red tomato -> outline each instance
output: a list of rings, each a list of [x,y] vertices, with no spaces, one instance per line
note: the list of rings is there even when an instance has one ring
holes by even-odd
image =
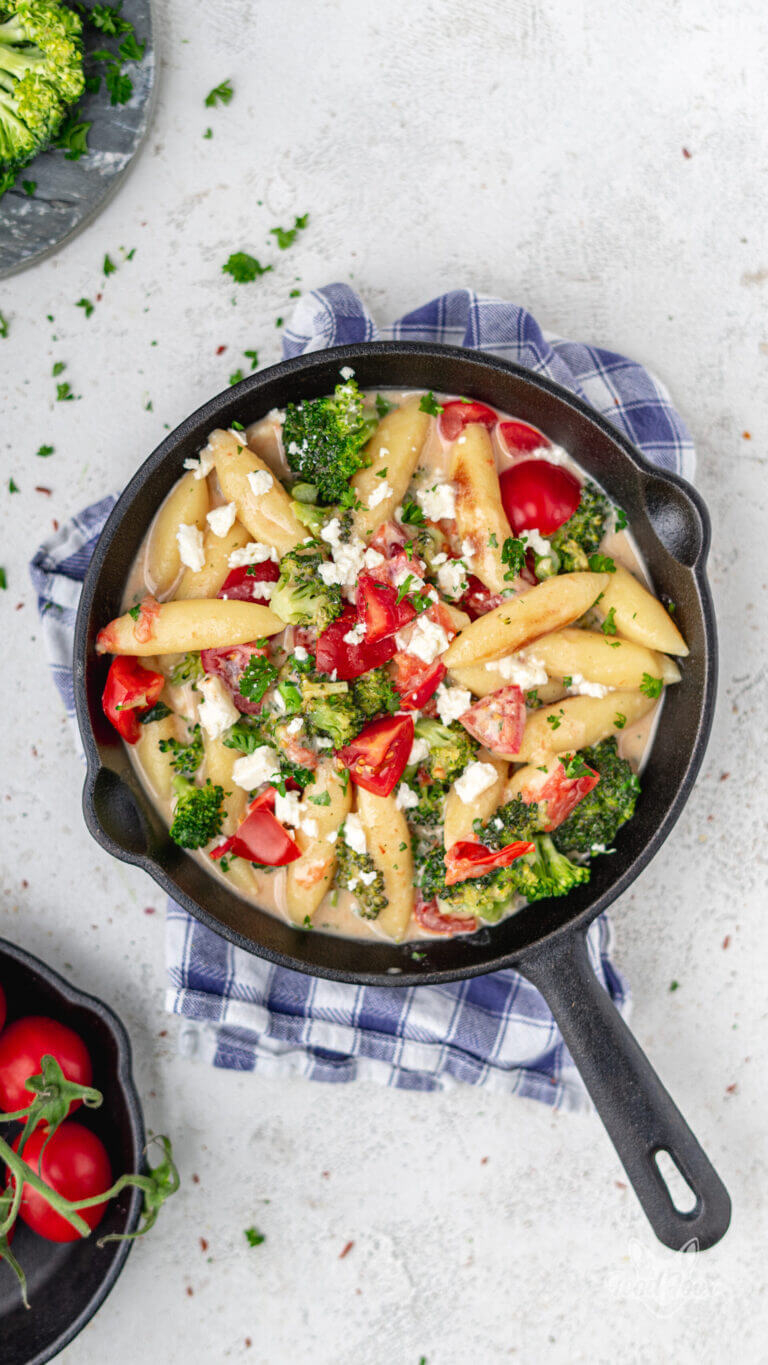
[[[526,718],[525,698],[520,688],[513,685],[501,689],[480,700],[461,715],[460,720],[464,727],[490,751],[494,753],[512,755],[517,753],[522,741]]]
[[[421,710],[436,691],[446,674],[446,667],[439,659],[428,665],[414,655],[401,652],[394,655],[393,662],[396,669],[394,686],[400,696],[401,706],[404,710]]]
[[[27,1016],[10,1023],[0,1037],[0,1111],[13,1112],[28,1106],[32,1101],[33,1093],[25,1088],[26,1079],[41,1072],[41,1060],[44,1055],[53,1055],[68,1080],[87,1086],[91,1085],[93,1074],[91,1060],[84,1043],[74,1030],[54,1020],[41,1016]],[[71,1105],[70,1112],[80,1105],[78,1101]]]
[[[507,867],[518,858],[533,851],[535,846],[532,842],[516,841],[498,850],[492,850],[477,841],[458,841],[445,854],[446,874],[446,887],[469,879],[481,877],[496,869]]]
[[[399,548],[394,550],[388,560],[367,570],[368,576],[397,589],[409,574],[416,578],[424,579],[427,574],[427,564],[413,549],[409,555]]]
[[[386,559],[403,550],[407,541],[407,537],[399,524],[391,520],[380,525],[369,542],[369,548],[373,549],[384,555]]]
[[[263,605],[267,603],[267,599],[255,590],[258,585],[265,582],[277,582],[279,578],[279,565],[269,559],[261,563],[235,568],[229,573],[217,595],[220,599],[254,601]]]
[[[498,414],[491,408],[479,402],[471,402],[458,400],[446,403],[438,420],[438,430],[445,441],[455,441],[467,425],[480,424],[490,430],[494,428],[498,420]]]
[[[100,1138],[76,1121],[66,1120],[56,1131],[45,1146],[39,1170],[44,1181],[73,1204],[108,1190],[112,1184],[112,1173],[106,1149]],[[81,1240],[80,1234],[58,1213],[47,1202],[41,1194],[25,1183],[20,1208],[20,1218],[35,1232],[52,1242],[67,1243]],[[36,1172],[48,1130],[41,1125],[27,1140],[23,1153],[24,1159]],[[105,1202],[78,1211],[91,1229],[95,1228],[103,1218],[107,1206]],[[18,1148],[20,1134],[13,1144],[14,1150]]]
[[[551,832],[565,821],[579,802],[597,785],[600,779],[598,773],[591,769],[586,774],[573,778],[567,778],[563,761],[559,760],[551,772],[542,774],[536,773],[530,784],[521,790],[521,796],[526,803],[546,803],[546,814],[547,822],[543,827],[546,832]]]
[[[473,620],[499,606],[504,599],[500,595],[492,593],[475,575],[469,574],[467,578],[467,589],[457,605],[459,609],[467,613]]]
[[[265,866],[284,866],[301,857],[301,850],[273,814],[275,802],[275,789],[269,787],[250,804],[248,814],[238,827],[236,833],[213,850],[210,855],[215,861],[230,852],[249,861]]]
[[[239,692],[239,682],[251,658],[256,655],[268,656],[269,651],[268,646],[248,643],[230,647],[207,648],[201,651],[201,662],[205,673],[220,677],[229,691],[235,705],[243,714],[256,715],[260,713],[263,704],[250,701]]]
[[[374,642],[363,641],[358,644],[346,642],[343,637],[359,623],[357,611],[353,606],[347,606],[344,611],[318,638],[316,652],[316,666],[319,672],[331,674],[335,671],[337,680],[348,681],[360,676],[369,670],[385,663],[394,656],[397,647],[393,636],[389,636]]]
[[[478,927],[478,921],[473,917],[463,917],[446,915],[440,912],[436,900],[425,902],[417,895],[414,912],[417,922],[430,933],[444,935],[453,935],[474,932]]]
[[[369,574],[363,574],[357,582],[356,601],[359,620],[365,623],[366,629],[365,643],[372,643],[395,633],[414,619],[416,612],[412,604],[405,597],[397,601],[398,593],[396,588],[388,585]]]
[[[350,772],[353,782],[376,795],[385,796],[390,794],[399,781],[407,764],[414,737],[414,722],[412,717],[395,715],[375,721],[364,729],[351,743],[337,751],[337,757]]]
[[[102,707],[107,718],[128,743],[135,744],[142,734],[138,716],[149,710],[158,699],[165,682],[163,675],[142,667],[138,659],[131,656],[117,656],[111,663],[102,697]]]
[[[515,537],[528,529],[537,528],[543,536],[550,535],[573,515],[580,503],[581,487],[577,480],[566,470],[543,459],[523,461],[513,465],[502,473],[499,480],[503,506]]]
[[[0,984],[0,1031],[3,1029],[7,1015],[7,1010],[5,992]]]
[[[528,453],[538,449],[551,449],[551,442],[537,429],[523,422],[512,420],[498,423],[498,435],[502,446],[509,455]]]

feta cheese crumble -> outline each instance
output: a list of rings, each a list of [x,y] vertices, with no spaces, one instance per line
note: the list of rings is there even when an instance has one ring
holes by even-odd
[[[420,737],[416,737],[412,744],[408,760],[407,767],[420,763],[426,759],[430,752],[428,743]]]
[[[493,785],[497,778],[496,769],[490,764],[479,761],[472,761],[453,785],[460,799],[465,804],[471,804],[483,792]]]
[[[198,706],[198,719],[205,733],[212,739],[216,739],[240,718],[240,714],[233,702],[229,693],[219,678],[211,675],[206,675],[197,681],[197,689],[203,695],[203,700]]]
[[[301,816],[301,798],[298,792],[287,792],[283,797],[278,790],[275,796],[275,817],[282,824],[296,827],[300,824]]]
[[[406,632],[397,632],[395,639],[398,650],[416,656],[425,663],[430,664],[447,649],[450,639],[443,627],[429,618],[426,614],[421,614]]]
[[[315,839],[319,837],[319,827],[316,819],[307,817],[300,822],[299,828],[308,838]]]
[[[572,674],[568,688],[568,692],[572,694],[588,696],[596,698],[603,698],[611,691],[615,689],[603,684],[588,681],[584,679],[583,675],[577,674]]]
[[[244,790],[249,791],[278,776],[279,768],[279,761],[277,752],[271,747],[264,745],[256,748],[252,754],[245,755],[235,761],[232,771],[232,780]]]
[[[220,538],[225,536],[233,525],[236,518],[237,510],[234,501],[212,509],[207,515],[206,519],[213,534]]]
[[[524,691],[547,684],[548,674],[544,663],[535,657],[522,654],[514,654],[486,663],[486,669],[498,671],[505,680],[517,686]]]
[[[183,467],[187,470],[193,471],[196,480],[200,480],[206,477],[210,473],[214,466],[214,454],[210,445],[206,445],[198,458],[189,458],[183,461]]]
[[[416,792],[405,782],[401,782],[396,793],[396,807],[402,811],[406,811],[415,808],[419,802],[419,798]]]
[[[374,568],[385,562],[385,557],[375,549],[369,548],[364,551],[364,566],[369,569]]]
[[[341,378],[346,382],[347,382],[354,377],[355,372],[353,368],[349,366],[344,366],[339,371]]]
[[[294,658],[299,662],[303,662],[307,660],[309,656],[309,652],[304,646],[296,645],[293,651]]]
[[[229,568],[245,567],[251,564],[256,564],[268,561],[278,562],[278,556],[274,548],[258,542],[248,542],[245,546],[232,551],[228,558]]]
[[[442,682],[437,689],[436,699],[438,714],[443,724],[447,725],[456,720],[472,706],[472,695],[469,690],[459,687],[448,687]]]
[[[469,571],[465,563],[460,559],[447,561],[439,567],[437,573],[437,579],[440,590],[444,596],[450,599],[459,599],[467,589],[468,585],[467,576]]]
[[[551,544],[550,540],[542,536],[537,528],[528,529],[522,533],[522,538],[525,542],[526,548],[530,548],[536,555],[547,556],[551,555]]]
[[[367,853],[367,845],[366,836],[359,815],[353,812],[346,816],[342,832],[344,840],[353,851],[361,855]]]
[[[259,469],[248,473],[247,480],[251,490],[255,496],[260,497],[267,493],[272,488],[274,481],[272,474],[266,470]]]
[[[393,494],[393,490],[385,478],[381,481],[380,486],[376,487],[369,497],[367,505],[369,509],[373,509]]]
[[[181,563],[195,572],[199,571],[203,568],[205,561],[202,532],[193,524],[181,523],[177,529],[176,536]]]
[[[448,483],[437,483],[429,488],[416,490],[416,500],[427,518],[433,521],[455,518],[455,495],[452,485]]]
[[[364,622],[359,622],[343,635],[343,641],[351,645],[358,645],[365,639],[366,633],[366,626]]]

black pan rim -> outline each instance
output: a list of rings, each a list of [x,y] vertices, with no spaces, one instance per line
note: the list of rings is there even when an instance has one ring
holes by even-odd
[[[477,372],[479,381],[490,371],[514,377],[552,396],[597,427],[644,478],[658,479],[680,489],[697,510],[701,533],[699,553],[688,569],[696,586],[708,654],[695,738],[675,794],[657,828],[625,872],[590,905],[534,941],[537,948],[566,934],[582,931],[628,889],[660,849],[679,818],[701,767],[712,724],[717,677],[717,641],[712,600],[705,569],[711,537],[709,515],[700,494],[681,476],[651,463],[633,443],[584,400],[549,378],[485,352],[434,343],[389,341],[375,341],[334,347],[296,356],[256,373],[208,400],[165,438],[133,475],[107,519],[86,575],[77,616],[74,646],[74,691],[77,720],[86,753],[87,771],[82,807],[88,829],[99,844],[115,856],[143,868],[172,899],[209,928],[236,946],[272,963],[310,976],[360,985],[405,987],[444,984],[518,966],[533,945],[474,964],[418,971],[398,966],[384,972],[340,969],[327,964],[317,965],[259,944],[227,926],[187,895],[150,854],[133,854],[115,844],[100,826],[93,807],[93,786],[101,766],[86,704],[85,667],[88,620],[103,563],[127,508],[147,478],[174,453],[190,427],[230,423],[234,412],[269,383],[301,372],[316,365],[342,365],[379,356],[454,359],[470,364]],[[404,947],[418,948],[418,940]]]
[[[16,962],[37,976],[68,1003],[85,1009],[97,1015],[113,1035],[117,1045],[118,1062],[116,1078],[125,1100],[129,1116],[135,1169],[140,1170],[146,1143],[146,1135],[143,1114],[132,1071],[132,1048],[125,1026],[111,1007],[98,997],[75,986],[34,954],[4,938],[0,938],[0,957]],[[28,1360],[27,1365],[44,1365],[69,1345],[95,1315],[112,1290],[134,1245],[132,1241],[124,1241],[118,1244],[112,1260],[100,1284],[86,1305],[56,1339]],[[131,1193],[126,1232],[135,1232],[140,1220],[143,1195],[135,1188]]]

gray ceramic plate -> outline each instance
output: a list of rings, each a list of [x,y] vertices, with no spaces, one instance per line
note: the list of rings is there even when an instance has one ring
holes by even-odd
[[[147,132],[154,104],[155,66],[151,0],[124,0],[122,14],[133,23],[138,41],[147,43],[142,61],[128,64],[126,70],[134,84],[132,98],[126,105],[113,107],[103,81],[98,92],[86,95],[79,105],[81,119],[93,122],[88,136],[89,152],[77,161],[67,160],[62,151],[43,152],[19,178],[17,184],[0,199],[0,280],[50,255],[95,218],[121,184]],[[105,39],[99,32],[87,27],[85,38],[86,50],[116,46],[115,40]],[[22,188],[21,179],[37,181],[35,196],[28,196]]]

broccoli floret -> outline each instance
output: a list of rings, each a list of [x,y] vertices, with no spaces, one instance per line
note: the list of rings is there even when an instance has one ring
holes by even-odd
[[[430,782],[426,782],[420,777],[417,787],[410,784],[412,790],[416,790],[419,799],[417,805],[408,809],[407,816],[410,822],[428,829],[432,829],[442,824],[444,817],[445,801],[451,786],[451,782],[434,780]]]
[[[311,734],[320,734],[330,738],[335,749],[341,748],[352,740],[364,726],[366,718],[357,703],[348,683],[340,682],[317,681],[310,678],[302,678],[301,685],[302,702],[306,723]]]
[[[271,610],[282,620],[289,624],[311,626],[321,633],[343,610],[339,584],[325,585],[319,575],[319,567],[326,557],[318,541],[300,545],[283,556],[280,565],[280,576],[270,601]]]
[[[196,724],[193,728],[191,736],[186,743],[172,738],[159,740],[159,747],[162,753],[170,753],[174,756],[171,761],[174,769],[178,774],[191,775],[196,771],[202,761],[203,755],[203,739],[200,725]]]
[[[535,838],[539,858],[543,864],[546,888],[537,896],[527,895],[528,900],[543,898],[541,896],[563,896],[579,885],[590,880],[590,870],[588,866],[574,863],[556,848],[550,835],[542,834]]]
[[[222,736],[222,741],[225,746],[236,750],[244,754],[252,754],[256,748],[272,743],[271,736],[266,735],[263,723],[265,713],[263,712],[257,717],[243,717],[232,725]]]
[[[385,893],[383,874],[376,867],[370,855],[357,853],[346,843],[342,835],[337,842],[336,848],[337,858],[334,885],[339,889],[351,891],[357,904],[357,912],[363,919],[375,919],[388,904],[388,899]]]
[[[10,172],[24,164],[51,142],[65,118],[68,105],[80,98],[84,88],[81,20],[72,10],[54,0],[3,0],[2,11],[10,16],[0,23],[0,168]]]
[[[490,923],[496,922],[512,908],[518,896],[529,902],[565,895],[576,886],[589,880],[590,871],[587,866],[574,864],[556,849],[549,836],[536,834],[533,840],[535,847],[532,853],[518,858],[508,867],[494,870],[481,877],[471,878],[450,886],[445,885],[444,849],[438,844],[419,861],[417,880],[425,899],[437,898],[439,908],[443,913],[475,917]],[[502,842],[514,842],[514,834]]]
[[[571,814],[553,833],[553,840],[557,848],[564,852],[588,853],[610,848],[620,827],[632,817],[641,788],[637,777],[628,761],[619,757],[616,738],[611,737],[594,746],[580,751],[578,756],[600,775],[600,781],[588,794],[581,799]]]
[[[181,686],[188,682],[194,683],[204,675],[200,652],[188,652],[183,655],[179,661],[172,669],[170,675],[170,681],[173,686]]]
[[[173,790],[177,799],[172,823],[169,831],[172,839],[183,848],[194,849],[202,847],[220,833],[224,817],[223,801],[225,793],[220,786],[211,784],[210,779],[202,786],[197,786],[184,776],[180,775],[173,779]]]
[[[351,682],[351,690],[355,702],[364,717],[370,719],[383,713],[393,714],[401,706],[401,699],[394,687],[390,676],[384,666],[370,670]]]
[[[302,789],[316,780],[312,770],[289,759],[283,750],[285,723],[284,718],[265,708],[257,717],[243,717],[232,725],[222,736],[223,745],[249,755],[262,746],[274,747],[278,753],[278,769],[281,782],[292,778]]]
[[[559,565],[559,572],[587,571],[589,567],[589,556],[598,549],[613,510],[612,505],[603,493],[590,481],[582,487],[580,503],[573,515],[549,537],[551,548],[557,558],[553,563]]]
[[[479,820],[474,822],[474,830],[481,843],[492,849],[498,849],[518,840],[529,841],[541,830],[541,823],[538,803],[526,803],[521,796],[517,795],[509,802],[498,808],[489,821],[484,824]]]
[[[425,718],[416,721],[415,736],[426,741],[430,750],[429,755],[419,764],[419,768],[425,768],[432,779],[452,783],[462,772],[475,755],[479,746],[477,742],[457,720],[445,725],[437,719]]]
[[[363,397],[352,378],[336,387],[334,395],[287,405],[283,431],[283,440],[288,464],[304,485],[311,485],[316,491],[316,502],[325,506],[336,504],[343,508],[353,507],[357,500],[349,482],[353,475],[367,463],[363,450],[377,424],[377,416],[365,413]]]

